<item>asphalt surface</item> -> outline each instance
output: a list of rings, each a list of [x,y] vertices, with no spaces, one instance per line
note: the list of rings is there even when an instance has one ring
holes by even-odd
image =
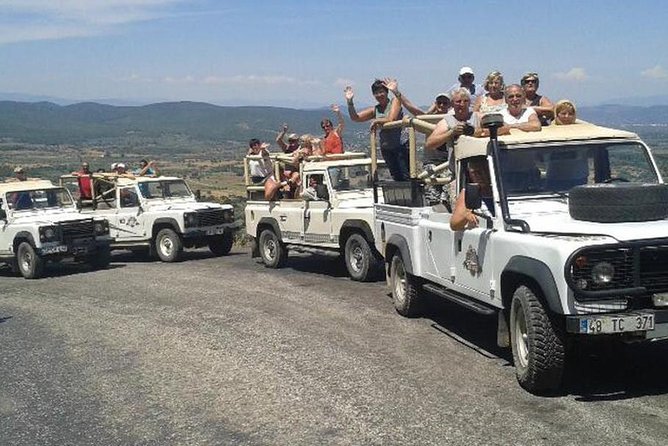
[[[385,283],[357,283],[346,278],[343,265],[334,257],[292,254],[285,269],[269,270],[243,250],[233,250],[232,255],[215,259],[205,251],[192,251],[182,263],[167,264],[137,259],[126,253],[116,253],[109,269],[91,272],[84,266],[61,264],[47,270],[48,277],[31,281],[12,276],[8,269],[0,269],[0,445],[501,445],[606,444],[663,445],[668,444],[668,344],[593,346],[578,349],[563,392],[551,397],[536,397],[521,389],[516,382],[509,352],[495,347],[494,322],[433,298],[425,318],[405,319],[394,312]]]

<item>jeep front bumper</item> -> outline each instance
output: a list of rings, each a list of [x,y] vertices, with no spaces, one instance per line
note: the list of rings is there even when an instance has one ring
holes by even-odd
[[[195,239],[209,237],[233,232],[242,226],[240,220],[233,223],[229,223],[213,226],[198,228],[189,228],[184,231],[183,237],[187,239]]]
[[[109,238],[96,238],[90,237],[71,240],[67,242],[59,242],[45,243],[37,250],[39,255],[45,257],[78,257],[93,254],[102,251],[109,250],[110,242]]]
[[[627,334],[641,340],[657,340],[668,339],[668,310],[647,309],[615,314],[596,314],[572,316],[566,316],[566,331],[569,333],[587,335],[618,335]]]

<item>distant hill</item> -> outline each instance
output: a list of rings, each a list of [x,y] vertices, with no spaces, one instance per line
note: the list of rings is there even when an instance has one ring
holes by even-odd
[[[252,106],[246,107],[228,107],[196,102],[159,103],[142,106],[116,106],[93,103],[81,103],[63,106],[48,102],[34,102],[0,101],[0,140],[39,144],[86,144],[105,142],[131,137],[135,139],[170,138],[219,144],[244,142],[254,137],[272,142],[283,123],[288,123],[293,132],[321,135],[320,120],[325,117],[334,120],[333,112],[325,109],[315,110],[301,110],[289,108]],[[583,119],[604,125],[621,126],[668,124],[668,106],[641,107],[617,105],[596,106],[578,109],[579,116]],[[368,133],[368,123],[356,124],[346,118],[346,144],[365,144]]]

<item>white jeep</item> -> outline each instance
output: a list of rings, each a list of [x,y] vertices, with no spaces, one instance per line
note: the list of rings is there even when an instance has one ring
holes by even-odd
[[[385,256],[387,277],[396,310],[404,316],[418,316],[426,291],[479,313],[497,316],[499,346],[511,346],[519,384],[534,394],[558,389],[570,357],[569,345],[584,340],[656,341],[668,339],[668,192],[649,149],[635,134],[585,123],[545,127],[538,133],[515,132],[497,138],[498,114],[485,118],[493,136],[488,139],[460,136],[455,148],[457,191],[465,190],[466,207],[478,216],[479,226],[454,232],[449,225],[452,214],[447,206],[428,207],[418,200],[410,205],[396,205],[390,195],[385,193],[385,203],[376,205],[377,250]],[[467,163],[473,158],[482,159],[491,171],[491,196],[481,197],[481,186],[467,183]],[[420,188],[415,180],[405,183],[406,188]]]
[[[254,257],[260,256],[266,267],[277,268],[285,264],[290,249],[309,251],[318,250],[337,252],[343,255],[351,279],[359,281],[372,280],[382,269],[382,260],[375,248],[373,214],[374,192],[372,187],[371,160],[362,154],[344,154],[321,161],[308,161],[303,163],[301,169],[301,187],[296,198],[280,198],[268,201],[255,192],[262,192],[263,186],[254,186],[247,180],[249,195],[245,210],[246,231],[252,241]],[[318,183],[310,194],[306,187],[314,181]],[[387,172],[385,168],[377,170],[383,174]]]
[[[49,261],[56,262],[66,259],[87,262],[95,268],[105,268],[110,262],[109,242],[110,243],[108,222],[101,217],[87,216],[80,214],[70,192],[62,187],[54,186],[49,180],[29,180],[0,183],[0,262],[5,262],[28,279],[38,278],[42,276],[45,263]]]
[[[199,202],[184,180],[176,177],[138,177],[134,178],[118,177],[102,174],[92,174],[92,186],[88,188],[93,191],[91,200],[81,199],[81,213],[108,218],[112,240],[111,245],[112,249],[125,249],[157,255],[163,262],[173,262],[179,260],[184,248],[208,246],[214,255],[225,255],[229,253],[234,241],[234,231],[241,225],[234,220],[233,206],[226,204],[221,204],[210,202]],[[66,182],[72,179],[71,175],[61,176],[61,182]]]

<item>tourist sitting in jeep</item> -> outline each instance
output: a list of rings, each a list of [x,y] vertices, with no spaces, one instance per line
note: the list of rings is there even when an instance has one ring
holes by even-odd
[[[467,174],[467,184],[478,189],[482,202],[480,209],[476,212],[480,215],[493,217],[495,216],[489,169],[485,156],[470,158],[467,162],[466,170]],[[472,209],[469,209],[466,204],[466,189],[463,189],[458,196],[452,216],[450,220],[450,226],[452,230],[458,231],[478,226],[478,218]],[[474,191],[469,188],[470,193]]]

